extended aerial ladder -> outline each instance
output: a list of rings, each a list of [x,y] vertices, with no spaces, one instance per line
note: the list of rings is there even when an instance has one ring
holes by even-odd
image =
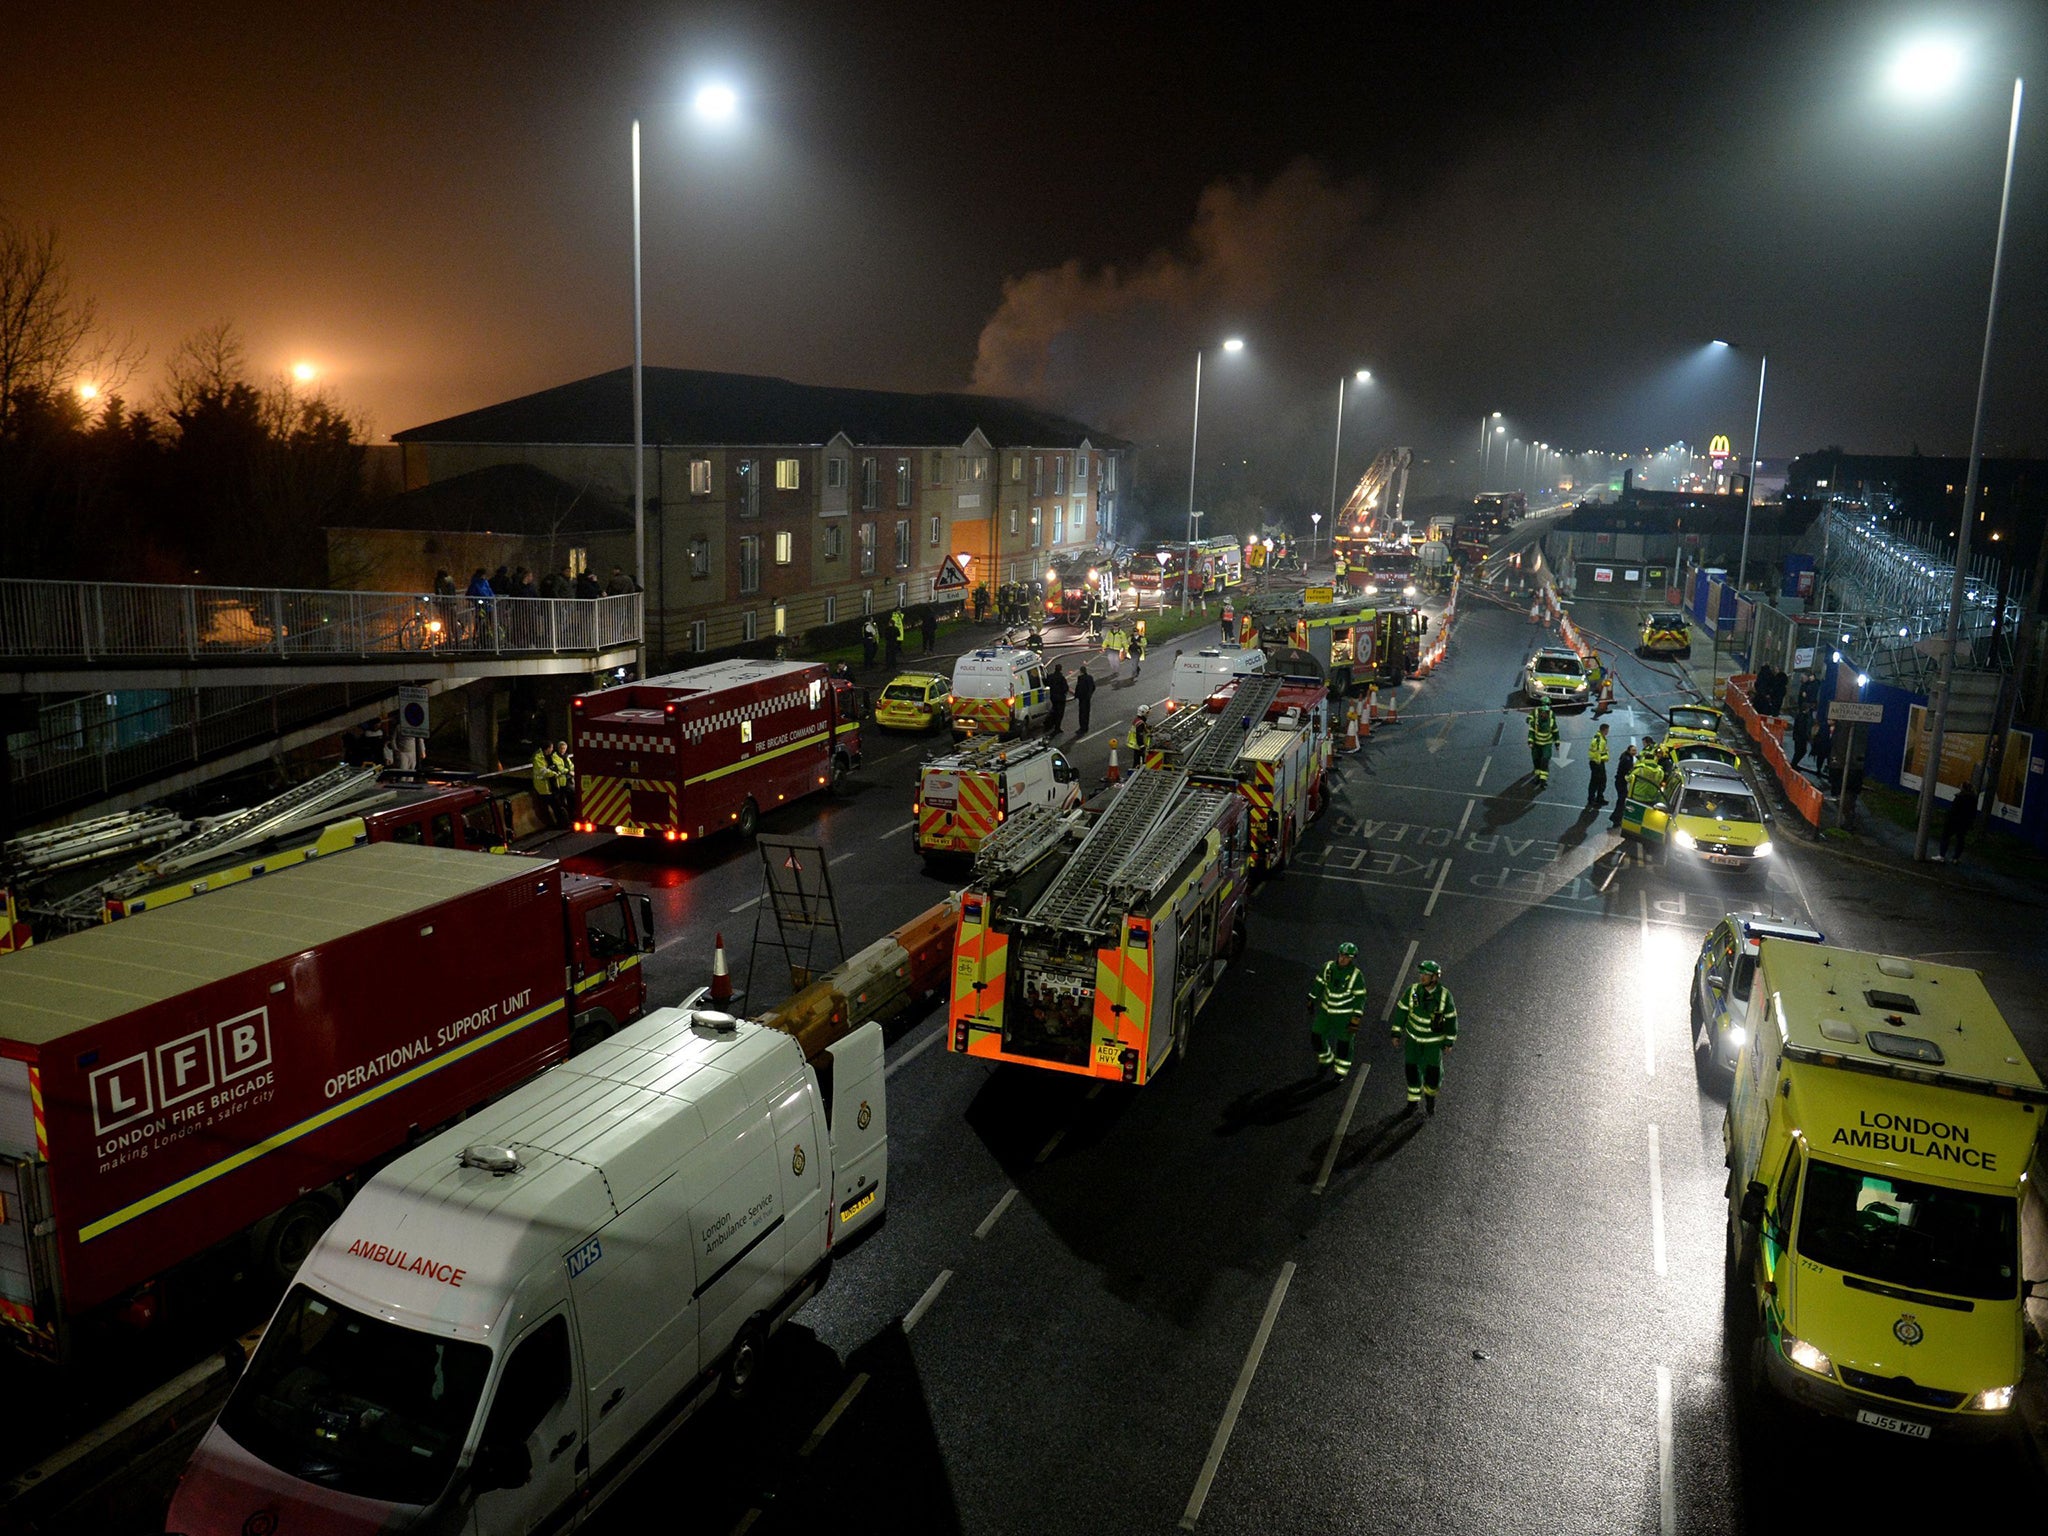
[[[1376,538],[1388,523],[1402,518],[1412,458],[1409,447],[1383,449],[1375,458],[1339,512],[1332,527],[1337,541]]]

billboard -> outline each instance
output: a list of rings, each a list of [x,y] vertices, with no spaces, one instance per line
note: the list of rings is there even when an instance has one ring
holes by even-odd
[[[1942,801],[1952,800],[1958,788],[1968,782],[1979,782],[1989,754],[1990,734],[1950,731],[1945,731],[1935,796]],[[2032,733],[2008,730],[1994,801],[2010,805],[2010,812],[2000,812],[1994,803],[1994,813],[2016,822],[2024,799],[2025,774],[2032,750]],[[1925,706],[1916,704],[1909,706],[1906,739],[1899,779],[1902,788],[1918,791],[1923,783],[1931,734],[1931,718]]]

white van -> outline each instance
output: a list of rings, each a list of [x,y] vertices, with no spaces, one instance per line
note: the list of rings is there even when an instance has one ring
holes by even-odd
[[[1050,717],[1051,697],[1046,681],[1043,659],[1038,652],[1022,648],[990,647],[964,653],[955,663],[949,706],[956,740],[973,735],[1020,734]]]
[[[598,1505],[719,1387],[742,1391],[759,1368],[762,1342],[825,1282],[835,1245],[882,1216],[886,1195],[887,1128],[881,1026],[867,1023],[822,1053],[815,1071],[792,1036],[716,1013],[669,1008],[654,1013],[395,1161],[366,1185],[309,1256],[181,1481],[165,1527],[184,1536],[240,1536],[260,1509],[278,1531],[461,1530],[478,1536],[571,1528]]]
[[[1263,673],[1266,669],[1266,655],[1261,649],[1210,646],[1191,653],[1183,652],[1175,658],[1168,698],[1169,708],[1198,703],[1235,678]]]

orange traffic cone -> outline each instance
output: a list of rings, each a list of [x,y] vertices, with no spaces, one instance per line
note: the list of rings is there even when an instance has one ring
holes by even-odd
[[[1347,752],[1356,752],[1360,746],[1359,710],[1355,700],[1347,701],[1346,720],[1343,750]]]
[[[713,1005],[722,1008],[731,1003],[733,996],[733,987],[727,964],[722,933],[716,933],[712,976],[709,999]]]
[[[1121,738],[1112,737],[1105,782],[1113,784],[1121,781],[1121,771],[1118,752],[1118,746]]]

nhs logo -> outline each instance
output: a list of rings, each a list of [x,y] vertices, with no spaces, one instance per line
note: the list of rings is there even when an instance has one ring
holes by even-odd
[[[267,1007],[262,1007],[138,1053],[88,1074],[96,1135],[104,1135],[178,1108],[271,1063]]]

